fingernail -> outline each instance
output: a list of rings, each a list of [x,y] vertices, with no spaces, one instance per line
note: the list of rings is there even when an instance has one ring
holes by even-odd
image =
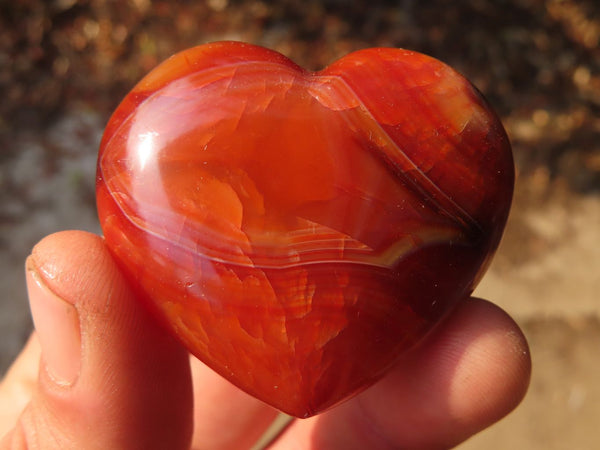
[[[81,361],[81,342],[79,316],[75,307],[58,296],[49,289],[38,272],[33,268],[29,260],[27,264],[26,279],[29,296],[30,307],[35,328],[39,338],[42,350],[42,360],[50,377],[59,385],[70,385],[75,381],[79,373]]]

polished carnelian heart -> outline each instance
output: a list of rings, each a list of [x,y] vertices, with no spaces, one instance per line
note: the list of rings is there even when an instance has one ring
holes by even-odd
[[[143,79],[124,100],[109,121],[101,146],[97,182],[98,211],[106,242],[139,296],[194,355],[248,393],[294,416],[308,417],[341,402],[376,381],[407,350],[425,336],[455,304],[473,291],[499,242],[511,202],[514,173],[510,146],[501,124],[469,82],[443,63],[421,54],[397,49],[378,48],[354,52],[319,72],[307,72],[276,52],[243,43],[219,42],[194,48],[173,56]]]

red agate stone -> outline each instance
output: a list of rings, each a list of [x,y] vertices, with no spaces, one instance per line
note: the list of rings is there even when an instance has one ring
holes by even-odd
[[[245,391],[294,416],[307,417],[339,403],[376,381],[403,353],[421,339],[458,301],[470,295],[498,244],[510,206],[514,176],[510,146],[500,122],[471,84],[449,67],[432,58],[406,50],[378,48],[354,52],[319,72],[308,72],[274,51],[242,43],[220,42],[193,48],[171,57],[140,82],[117,108],[105,131],[98,162],[97,191],[98,210],[107,245],[143,300],[194,355]]]

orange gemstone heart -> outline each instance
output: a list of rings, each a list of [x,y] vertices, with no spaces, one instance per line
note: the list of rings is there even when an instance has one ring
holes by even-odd
[[[144,302],[194,355],[245,391],[290,414],[304,418],[337,404],[375,382],[403,353],[421,339],[460,300],[470,295],[498,244],[510,207],[514,176],[510,146],[500,122],[468,81],[439,61],[411,51],[377,48],[352,53],[319,72],[308,72],[274,51],[241,43],[223,42],[197,47],[173,56],[142,80],[115,111],[105,131],[99,155],[97,185],[98,210],[107,245]]]

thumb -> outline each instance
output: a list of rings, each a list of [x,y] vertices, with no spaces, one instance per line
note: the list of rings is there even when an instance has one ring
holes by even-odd
[[[187,353],[157,325],[149,313],[138,303],[110,256],[102,239],[89,233],[71,231],[54,234],[42,240],[34,249],[26,264],[28,289],[32,314],[42,351],[38,380],[31,400],[19,418],[16,426],[2,441],[1,448],[90,449],[176,449],[189,447],[192,430],[192,395],[191,380]]]

